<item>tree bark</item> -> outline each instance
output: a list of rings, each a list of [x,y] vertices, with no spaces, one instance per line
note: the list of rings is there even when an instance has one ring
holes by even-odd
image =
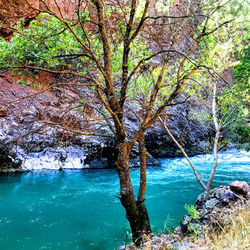
[[[140,149],[140,186],[138,194],[137,202],[137,206],[140,214],[141,219],[142,218],[144,226],[143,231],[144,229],[144,234],[148,234],[152,232],[151,228],[148,213],[145,205],[145,201],[146,181],[146,159],[147,153],[145,149],[145,140],[144,133],[142,133],[139,139]]]
[[[214,175],[216,170],[218,159],[218,147],[220,132],[220,126],[217,119],[216,108],[217,87],[217,86],[216,82],[214,82],[213,91],[212,111],[212,113],[213,121],[216,132],[214,144],[213,153],[214,162],[213,167],[211,171],[207,185],[208,189],[211,189],[211,186]]]
[[[140,245],[143,241],[143,235],[151,233],[151,229],[150,225],[147,211],[144,203],[144,199],[142,200],[136,200],[134,194],[131,180],[130,176],[129,163],[129,158],[128,147],[127,143],[124,141],[118,143],[118,157],[117,168],[120,181],[120,200],[122,204],[126,211],[126,217],[129,221],[132,233],[132,237],[133,241],[136,245]]]
[[[140,149],[139,147],[140,155],[140,186],[138,196],[138,200],[142,200],[145,199],[146,183],[146,155],[147,153],[145,149],[145,142],[144,133],[142,133],[139,139]]]

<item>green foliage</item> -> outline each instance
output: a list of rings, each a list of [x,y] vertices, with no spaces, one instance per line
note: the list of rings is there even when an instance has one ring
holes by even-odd
[[[250,80],[249,82],[250,70],[250,46],[246,46],[248,47],[242,49],[241,51],[237,51],[236,53],[236,57],[237,59],[240,63],[236,66],[233,68],[234,78],[237,84],[237,87],[236,92],[237,90],[242,91],[246,91],[246,86],[248,85],[249,87]]]
[[[27,81],[27,82],[24,80],[21,79],[16,82],[21,85],[26,85],[32,88],[41,88],[43,87],[39,84],[37,84],[33,82]]]
[[[202,233],[201,230],[197,227],[198,226],[192,223],[189,223],[188,226],[188,231],[193,234],[194,234],[195,237],[200,234]]]
[[[173,6],[174,2],[173,0],[158,0],[156,3],[156,10],[160,12],[162,12],[166,14],[169,13],[170,8]]]
[[[249,117],[248,105],[249,101],[249,75],[250,71],[249,50],[248,44],[249,38],[249,23],[246,21],[249,20],[249,6],[245,0],[234,0],[229,2],[226,6],[222,8],[213,16],[213,20],[210,20],[207,31],[215,29],[220,24],[228,20],[232,20],[226,27],[222,27],[210,36],[206,36],[201,43],[201,59],[203,64],[210,68],[217,72],[212,76],[201,71],[193,77],[193,81],[200,82],[195,93],[196,98],[204,102],[206,105],[203,117],[196,115],[197,119],[212,123],[211,110],[211,101],[212,87],[215,80],[217,83],[217,118],[222,132],[225,137],[226,144],[231,140],[237,143],[247,143],[250,139],[249,134],[250,130],[248,121]],[[231,68],[234,74],[233,84],[231,85],[222,81],[219,75],[223,76],[227,72],[225,71]],[[203,30],[203,24],[198,28],[200,32]],[[201,92],[201,96],[196,94]],[[213,4],[217,4],[215,0]],[[199,86],[205,88],[203,90]]]
[[[250,151],[250,144],[249,143],[245,145],[245,149],[246,151]]]
[[[20,79],[20,80],[17,81],[18,84],[22,85],[26,85],[26,82],[25,81]]]
[[[198,211],[195,207],[194,205],[189,205],[185,204],[185,209],[189,214],[191,218],[192,219],[196,221],[198,221],[200,218],[199,212]]]
[[[200,218],[199,212],[198,211],[195,207],[194,205],[189,205],[185,204],[185,209],[188,213],[190,217],[190,220],[188,226],[188,231],[194,235],[195,238],[198,234],[202,233],[200,229],[198,227],[194,222],[198,222]]]
[[[227,121],[226,128],[230,133],[232,138],[236,143],[243,144],[248,143],[250,140],[249,112],[249,104],[250,98],[249,87],[250,79],[249,81],[250,69],[250,51],[249,46],[236,52],[236,57],[239,61],[239,64],[233,68],[234,78],[235,83],[232,87],[224,91],[219,99],[219,102],[222,108],[221,109],[222,114]],[[232,107],[229,113],[230,106],[231,108],[234,103],[233,110]]]
[[[66,60],[57,56],[73,53],[79,53],[80,49],[79,45],[71,33],[67,29],[66,31],[59,33],[65,29],[65,27],[59,20],[47,14],[40,14],[37,18],[30,23],[29,29],[23,29],[22,25],[23,21],[22,20],[17,24],[16,29],[17,31],[12,38],[11,43],[7,42],[0,38],[0,67],[23,66],[23,65],[50,68],[56,68],[66,64]]]

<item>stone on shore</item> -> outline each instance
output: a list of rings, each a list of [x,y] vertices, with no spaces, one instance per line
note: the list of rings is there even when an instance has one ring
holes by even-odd
[[[239,181],[237,180],[230,184],[230,189],[234,192],[245,195],[249,193],[250,191],[250,189],[248,185],[245,181]]]

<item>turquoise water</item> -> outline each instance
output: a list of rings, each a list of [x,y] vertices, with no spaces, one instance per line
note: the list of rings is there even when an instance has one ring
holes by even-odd
[[[130,229],[125,217],[125,213],[119,201],[115,196],[119,191],[118,177],[115,170],[84,170],[67,171],[60,172],[47,170],[0,176],[0,246],[1,250],[67,249],[116,249],[125,242],[126,232]],[[190,168],[182,158],[174,159],[161,159],[162,167],[149,167],[147,173],[148,178],[146,200],[153,231],[157,233],[177,225],[181,218],[185,214],[184,205],[193,203],[196,199],[198,194],[202,191],[199,185],[197,184]],[[220,154],[219,166],[214,179],[214,186],[230,184],[234,180],[244,180],[250,182],[250,154],[245,152],[237,153],[227,153]],[[192,158],[201,174],[206,177],[211,166],[211,156],[197,156]],[[139,169],[132,169],[131,173],[134,184],[138,189]]]

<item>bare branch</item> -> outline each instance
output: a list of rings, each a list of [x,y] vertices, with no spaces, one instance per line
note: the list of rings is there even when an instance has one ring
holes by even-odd
[[[174,136],[172,134],[168,128],[165,123],[159,115],[158,119],[159,119],[161,123],[164,127],[167,133],[177,146],[181,151],[185,157],[192,169],[194,173],[197,180],[203,188],[205,190],[207,190],[208,189],[206,185],[203,182],[196,169],[191,160],[188,156],[183,148],[178,142]]]

